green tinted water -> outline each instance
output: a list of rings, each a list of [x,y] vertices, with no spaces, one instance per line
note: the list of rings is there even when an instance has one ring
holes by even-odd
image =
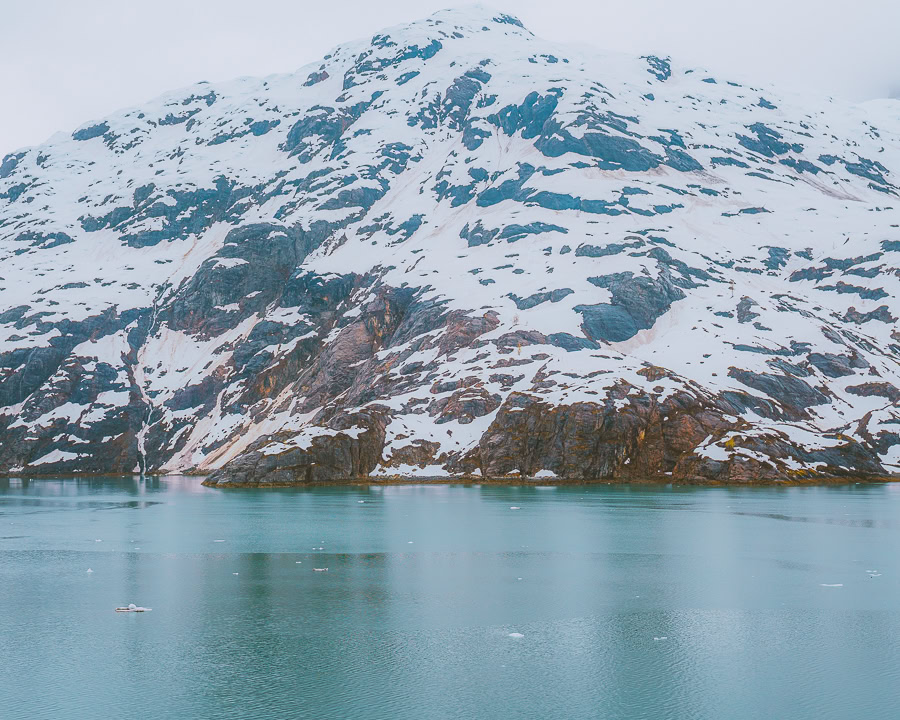
[[[225,492],[203,488],[195,478],[0,481],[0,718],[48,718],[379,718],[427,720],[441,718],[900,718],[900,485],[765,489],[551,488],[409,486]],[[154,609],[145,614],[116,614],[114,607],[132,602]]]

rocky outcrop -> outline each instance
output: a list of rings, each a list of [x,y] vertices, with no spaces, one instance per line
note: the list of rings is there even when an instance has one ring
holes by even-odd
[[[301,434],[279,433],[253,445],[224,469],[215,472],[203,483],[212,486],[225,487],[234,485],[259,487],[332,482],[368,476],[380,462],[385,434],[385,420],[375,411],[334,418],[326,427],[318,427]]]
[[[846,436],[835,446],[808,451],[781,434],[760,435],[748,423],[736,421],[722,409],[686,393],[660,403],[650,396],[628,397],[634,388],[622,385],[609,395],[606,404],[582,403],[563,407],[550,405],[522,392],[510,395],[475,448],[461,457],[448,458],[438,443],[416,440],[392,451],[392,460],[400,467],[439,467],[447,463],[456,476],[470,480],[487,479],[512,481],[538,479],[544,482],[649,482],[699,484],[754,484],[772,482],[810,482],[846,479],[886,479],[886,473],[874,451]],[[384,456],[384,422],[354,419],[354,425],[371,429],[358,437],[324,431],[309,450],[283,449],[277,437],[266,440],[276,451],[252,451],[210,476],[203,484],[219,487],[318,483],[330,481],[366,479]],[[710,451],[718,443],[732,452],[722,456]],[[616,407],[617,402],[628,398],[626,407]]]

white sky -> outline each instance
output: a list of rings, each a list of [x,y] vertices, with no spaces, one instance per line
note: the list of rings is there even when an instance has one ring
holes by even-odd
[[[314,61],[342,42],[370,36],[382,28],[419,18],[445,7],[470,4],[449,0],[155,0],[0,0],[0,154],[44,141],[56,130],[68,130],[120,108],[139,104],[159,94],[200,80],[219,81],[239,76],[289,72]],[[518,16],[531,31],[544,38],[639,54],[670,54],[680,62],[703,66],[731,78],[859,100],[900,96],[900,0],[491,0],[490,6]]]

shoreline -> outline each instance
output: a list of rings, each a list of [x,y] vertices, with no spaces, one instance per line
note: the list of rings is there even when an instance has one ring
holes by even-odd
[[[783,480],[757,480],[745,482],[729,482],[710,480],[666,480],[654,478],[643,480],[540,478],[524,478],[460,476],[456,477],[397,477],[375,478],[350,478],[325,482],[301,483],[237,483],[209,485],[203,480],[202,485],[211,489],[228,490],[252,490],[263,489],[342,486],[414,486],[418,485],[457,486],[558,487],[587,486],[682,487],[710,487],[733,488],[756,487],[816,487],[884,484],[900,482],[900,476],[881,476],[873,478],[859,477],[819,477]]]
[[[230,490],[245,490],[342,486],[390,486],[441,485],[535,487],[589,486],[593,485],[654,487],[718,487],[729,488],[752,487],[817,487],[866,484],[884,484],[900,482],[900,475],[870,476],[830,476],[818,475],[780,480],[761,479],[742,482],[730,482],[707,479],[669,479],[659,478],[637,479],[615,479],[609,478],[587,479],[539,477],[483,477],[471,475],[459,476],[415,476],[351,477],[319,482],[247,483],[207,484],[206,478],[212,473],[189,472],[179,473],[111,473],[73,472],[66,474],[0,473],[0,480],[19,479],[23,480],[96,479],[122,479],[126,478],[151,479],[170,477],[188,477],[202,479],[200,484],[211,489]]]

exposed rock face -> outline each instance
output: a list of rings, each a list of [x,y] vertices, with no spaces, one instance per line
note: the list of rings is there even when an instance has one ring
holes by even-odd
[[[0,164],[0,474],[197,472],[215,486],[276,485],[391,476],[695,482],[745,482],[884,477],[900,468],[900,230],[897,174],[900,170],[900,110],[889,102],[852,108],[825,101],[817,108],[678,66],[667,59],[588,55],[542,42],[509,16],[478,9],[446,12],[347,46],[291,76],[192,87],[3,158]]]
[[[227,473],[220,471],[213,476],[212,484],[230,485],[234,484],[257,486],[328,482],[368,476],[379,465],[385,436],[385,420],[375,412],[364,412],[350,417],[342,416],[327,427],[314,426],[305,432],[285,434],[278,433],[252,446],[229,464]]]

